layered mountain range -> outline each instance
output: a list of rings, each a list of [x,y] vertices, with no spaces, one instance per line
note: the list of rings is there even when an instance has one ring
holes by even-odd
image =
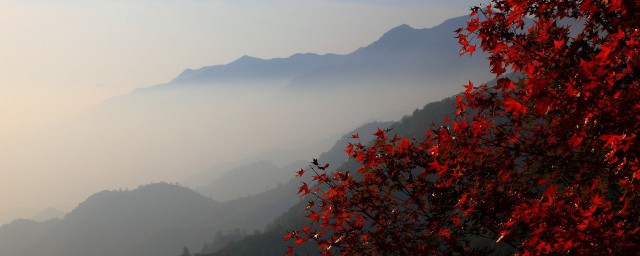
[[[360,133],[363,141],[378,128],[395,127],[403,133],[419,137],[428,126],[452,111],[450,99],[418,111],[418,106],[456,94],[469,78],[482,81],[489,78],[485,56],[459,57],[459,47],[453,31],[464,24],[466,17],[458,17],[432,28],[416,29],[403,25],[392,29],[375,42],[346,55],[295,54],[287,58],[263,59],[245,56],[231,63],[184,71],[169,83],[136,90],[130,94],[110,100],[88,115],[82,127],[91,142],[119,145],[118,140],[136,141],[136,145],[152,145],[154,155],[143,155],[141,148],[120,146],[118,152],[109,152],[109,159],[132,159],[138,162],[157,161],[157,165],[172,169],[180,163],[195,162],[212,156],[229,157],[232,152],[263,153],[276,142],[286,145],[298,145],[312,142],[309,137],[323,138],[348,131],[328,152],[297,152],[295,156],[279,158],[293,165],[281,166],[265,161],[233,168],[198,189],[202,194],[177,184],[159,183],[142,186],[135,190],[104,191],[91,196],[62,218],[45,221],[17,220],[0,228],[0,256],[79,256],[94,255],[117,256],[151,255],[166,256],[177,255],[184,246],[196,250],[214,238],[216,232],[239,229],[251,232],[262,230],[299,201],[296,194],[299,181],[292,178],[295,170],[306,167],[296,160],[301,153],[318,155],[323,162],[331,163],[331,168],[339,167],[348,159],[342,153],[351,133]],[[373,119],[398,119],[415,109],[413,116],[402,119],[399,123],[371,123],[355,130],[347,129]],[[118,136],[108,137],[92,135],[118,131]],[[169,155],[181,161],[164,162]],[[258,128],[262,133],[253,133]]]
[[[460,50],[454,30],[463,26],[468,18],[464,16],[450,19],[432,28],[416,29],[404,24],[394,28],[384,34],[376,41],[349,54],[344,55],[330,54],[320,55],[312,53],[296,54],[286,58],[263,59],[250,56],[244,56],[230,63],[185,70],[169,83],[136,90],[134,93],[141,93],[145,91],[190,85],[209,86],[240,86],[269,81],[283,81],[287,90],[298,90],[305,89],[328,90],[363,85],[368,87],[377,86],[408,86],[397,81],[411,81],[413,85],[436,87],[443,87],[442,82],[460,81],[461,85],[470,77],[487,78],[487,63],[484,54],[476,57],[459,56]]]

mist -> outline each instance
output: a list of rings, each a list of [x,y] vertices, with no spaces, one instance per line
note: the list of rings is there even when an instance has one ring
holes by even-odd
[[[432,67],[416,60],[401,66],[402,58],[413,54],[378,51],[379,55],[355,53],[393,27],[405,23],[426,27],[433,26],[454,14],[465,13],[467,4],[436,1],[432,3],[339,1],[322,2],[305,1],[295,6],[286,1],[259,4],[248,1],[230,3],[223,1],[153,2],[45,1],[3,2],[1,55],[5,61],[0,66],[0,112],[3,116],[0,138],[0,224],[19,218],[34,218],[49,206],[67,213],[93,193],[106,189],[133,188],[155,182],[182,182],[189,186],[202,185],[211,181],[190,182],[206,171],[209,178],[220,176],[227,168],[215,168],[224,165],[235,166],[255,160],[267,160],[281,167],[299,160],[309,160],[331,147],[336,138],[366,122],[374,120],[396,120],[429,102],[447,97],[459,91],[474,69],[462,74],[440,71],[422,72]],[[198,71],[200,66],[232,63],[244,54],[278,62],[293,54],[305,52],[355,54],[347,59],[329,54],[316,64],[296,63],[289,67],[318,68],[295,74],[284,73],[271,77],[251,77],[258,69],[251,69],[231,79],[185,80],[188,68]],[[443,51],[454,60],[446,66],[468,65],[456,59],[455,41],[447,41],[453,51]],[[416,59],[443,59],[439,57],[420,55]],[[452,39],[452,30],[447,26],[445,38]],[[327,62],[333,63],[328,69],[320,68]],[[317,58],[308,54],[296,58]],[[389,65],[377,65],[376,58]],[[385,54],[404,57],[387,58]]]
[[[366,86],[356,86],[347,90],[335,90],[329,93],[314,91],[292,93],[283,91],[286,83],[256,84],[169,89],[163,89],[142,95],[134,93],[126,98],[112,100],[68,124],[24,134],[20,140],[2,143],[5,149],[0,157],[5,170],[33,174],[31,178],[12,184],[12,191],[22,191],[32,197],[23,199],[32,202],[38,201],[42,204],[57,202],[54,206],[67,210],[96,190],[112,188],[129,188],[156,181],[176,182],[225,162],[233,162],[277,148],[293,148],[316,143],[328,137],[347,131],[359,124],[372,120],[394,120],[420,106],[423,102],[444,97],[447,93],[419,92],[412,88],[371,89]],[[56,189],[61,184],[65,184],[63,189]]]
[[[11,0],[0,3],[0,82],[0,244],[0,254],[12,256],[151,255],[174,256],[184,247],[200,249],[206,256],[239,239],[299,222],[300,198],[297,193],[301,180],[293,176],[314,158],[330,165],[327,172],[355,166],[343,152],[353,133],[361,134],[357,140],[366,145],[378,128],[395,127],[401,136],[422,137],[427,126],[453,111],[450,97],[462,91],[464,83],[491,79],[486,53],[462,56],[454,31],[468,22],[467,3],[438,0],[423,1],[353,0],[315,1],[180,1],[176,0],[148,1]],[[283,240],[279,233],[269,239]]]

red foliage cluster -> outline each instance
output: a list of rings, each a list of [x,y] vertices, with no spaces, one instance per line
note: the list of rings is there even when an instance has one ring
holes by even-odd
[[[495,85],[469,85],[457,99],[455,117],[428,131],[424,139],[388,138],[388,131],[379,130],[374,145],[350,144],[345,152],[361,163],[357,172],[339,171],[327,174],[317,160],[312,167],[314,186],[304,184],[299,192],[311,199],[307,208],[312,225],[290,233],[284,238],[293,239],[298,244],[314,240],[324,255],[413,255],[484,254],[497,248],[520,255],[555,254],[597,255],[602,254],[631,255],[640,250],[640,2],[633,0],[584,0],[578,1],[494,0],[492,5],[472,8],[471,19],[465,28],[457,31],[463,54],[476,51],[475,39],[479,44],[479,48],[489,53],[491,69],[497,78]]]

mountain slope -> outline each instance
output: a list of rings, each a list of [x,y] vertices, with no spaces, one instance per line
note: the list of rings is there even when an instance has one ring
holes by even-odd
[[[258,252],[268,252],[261,255],[281,255],[285,253],[290,243],[286,242],[282,239],[286,231],[294,230],[299,228],[301,224],[308,225],[304,210],[306,203],[302,201],[290,208],[289,211],[274,221],[264,232],[251,235],[241,240],[229,244],[216,252],[204,252],[195,255],[202,256],[247,256],[254,255]],[[424,136],[424,130],[429,128],[433,122],[437,123],[442,121],[444,117],[452,114],[454,110],[454,102],[453,98],[447,98],[440,101],[430,103],[426,105],[421,109],[415,111],[410,115],[403,118],[402,120],[389,125],[392,130],[390,134],[397,134],[398,136],[420,138]],[[339,167],[340,169],[355,170],[359,164],[356,161],[350,160]],[[309,248],[306,244],[305,247],[298,251],[311,255],[317,255],[313,248]],[[324,155],[336,155],[344,152],[340,149],[336,147],[329,152],[324,153]],[[369,131],[366,133],[360,129],[360,136],[375,133],[375,128],[368,126]]]
[[[130,191],[104,191],[91,196],[63,218],[42,222],[19,220],[0,227],[0,256],[29,256],[38,255],[61,256],[84,256],[89,255],[122,256],[142,255],[171,256],[178,253],[182,246],[196,248],[212,238],[217,231],[224,231],[238,228],[248,230],[261,229],[296,202],[295,188],[296,184],[290,182],[288,186],[282,185],[267,193],[238,199],[222,204],[181,186],[164,183],[146,185]]]
[[[314,69],[328,64],[340,58],[340,56],[331,54],[325,55],[319,55],[311,53],[305,54],[295,54],[287,58],[276,58],[268,60],[261,59],[249,56],[244,56],[228,64],[204,67],[196,70],[187,69],[183,72],[170,83],[175,84],[208,84],[222,82],[232,82],[236,80],[248,81],[278,79],[287,78],[308,72]]]
[[[224,174],[207,185],[195,190],[217,201],[223,202],[245,196],[256,195],[267,191],[273,188],[279,184],[284,184],[290,180],[295,170],[305,165],[304,161],[300,161],[287,165],[283,167],[279,167],[268,161],[262,160],[238,167],[228,171]]]
[[[376,41],[349,54],[341,55],[331,54],[321,55],[310,53],[293,55],[285,58],[262,59],[245,55],[229,64],[203,67],[195,70],[187,69],[168,84],[142,89],[137,92],[149,90],[190,85],[212,85],[231,84],[235,85],[275,80],[290,81],[287,89],[318,87],[324,89],[331,87],[346,87],[353,86],[363,81],[372,82],[367,86],[399,86],[400,83],[383,84],[372,78],[385,78],[384,83],[405,77],[427,78],[437,85],[444,81],[450,81],[457,78],[486,76],[486,61],[484,55],[473,58],[466,56],[458,57],[460,49],[454,30],[465,25],[469,17],[464,16],[450,19],[432,28],[416,29],[404,24],[389,30]],[[426,82],[416,79],[412,82]]]
[[[293,206],[289,210],[274,221],[262,232],[248,236],[243,239],[228,244],[215,252],[205,251],[193,256],[249,256],[258,253],[265,255],[283,255],[286,251],[288,246],[292,246],[291,241],[285,242],[282,237],[291,230],[299,230],[302,224],[310,226],[305,211],[306,203],[303,199]],[[429,103],[398,121],[379,127],[383,129],[387,127],[391,129],[390,135],[420,139],[425,136],[425,130],[430,129],[433,124],[439,124],[448,116],[452,116],[455,110],[455,97],[451,96],[441,100]],[[507,249],[498,246],[492,241],[486,241],[479,238],[478,245],[490,247],[496,246],[496,255],[508,255]],[[357,170],[359,163],[352,158],[345,162],[338,162],[338,168],[342,170]],[[356,129],[360,137],[369,136],[376,132],[375,125],[368,124]],[[306,255],[319,255],[316,248],[309,243],[305,243],[298,251]],[[322,154],[326,156],[333,156],[344,155],[343,148],[338,146],[340,142],[331,150]],[[339,159],[334,157],[321,159],[320,163],[328,163],[335,165],[332,159]],[[342,143],[353,139],[348,139],[349,133],[341,139]],[[496,79],[487,82],[488,85],[495,85]],[[509,76],[518,76],[516,73]],[[362,144],[367,144],[365,139]]]
[[[395,28],[370,45],[347,55],[295,55],[289,58],[265,60],[245,56],[234,63],[184,72],[170,83],[137,91],[106,103],[88,117],[88,121],[68,133],[84,135],[82,142],[96,145],[100,152],[78,152],[74,157],[81,158],[80,153],[87,153],[100,159],[87,158],[82,161],[98,165],[116,160],[128,163],[154,163],[148,166],[126,166],[133,170],[146,168],[155,172],[202,160],[202,166],[188,166],[197,169],[216,164],[201,159],[233,159],[231,152],[247,154],[256,153],[282,144],[307,143],[314,137],[326,137],[373,118],[393,119],[427,102],[460,91],[458,74],[482,80],[473,74],[482,73],[484,58],[477,56],[471,62],[457,57],[457,46],[451,31],[466,18],[455,18],[435,28],[418,30],[405,26]],[[169,184],[154,184],[130,191],[105,191],[92,196],[62,219],[40,223],[22,220],[0,227],[0,256],[30,256],[37,255],[66,256],[102,255],[113,256],[142,255],[175,255],[182,247],[197,248],[219,231],[239,228],[249,230],[261,229],[299,200],[296,193],[299,182],[295,179],[266,192],[219,203],[182,187]],[[430,107],[414,112],[414,116],[426,114],[422,119],[407,118],[395,126],[399,134],[410,133],[419,138],[430,120],[439,121],[449,99],[436,104],[439,110]],[[332,163],[332,168],[340,166],[343,147],[337,146],[320,159]],[[274,226],[286,226],[291,224],[277,222]],[[354,162],[349,162],[344,168],[353,168]],[[433,45],[434,49],[424,49],[423,45]],[[103,134],[119,134],[109,138]],[[281,232],[272,237],[282,238]]]
[[[137,90],[130,94],[112,99],[100,106],[72,127],[63,129],[70,136],[59,141],[76,141],[79,150],[59,158],[72,157],[105,173],[114,172],[106,167],[117,165],[117,172],[157,177],[163,181],[178,169],[185,173],[195,173],[227,161],[234,161],[277,148],[295,148],[302,144],[310,145],[318,142],[318,138],[326,138],[371,120],[394,120],[424,104],[459,92],[469,76],[482,81],[481,73],[487,70],[486,60],[483,55],[459,57],[459,51],[453,30],[464,23],[466,16],[449,20],[434,28],[416,29],[403,25],[390,30],[376,41],[349,54],[337,55],[295,54],[290,57],[265,60],[246,56],[226,65],[219,65],[186,71],[167,84]],[[84,149],[83,145],[92,145],[93,151]]]
[[[347,87],[365,83],[365,87],[374,88],[393,86],[407,87],[405,86],[429,87],[433,89],[442,88],[442,85],[463,84],[469,76],[480,79],[487,79],[485,67],[488,67],[485,54],[481,53],[475,57],[464,56],[458,57],[460,50],[454,30],[464,25],[468,18],[463,16],[446,20],[441,24],[432,28],[415,29],[407,25],[402,25],[392,29],[384,34],[381,38],[371,44],[341,58],[329,65],[314,70],[296,78],[290,83],[289,89],[316,87],[323,88],[334,88]],[[440,96],[440,98],[453,94],[454,90]]]
[[[137,242],[154,233],[191,226],[193,220],[218,208],[221,204],[183,187],[164,183],[160,183],[140,187],[130,191],[104,191],[93,195],[60,220],[56,219],[45,223],[31,222],[29,227],[21,227],[22,232],[26,232],[30,238],[22,247],[11,243],[11,239],[4,239],[15,237],[15,229],[9,228],[20,224],[14,223],[0,228],[0,255],[65,255],[69,256],[78,255],[134,255],[129,252],[138,250]],[[155,251],[146,251],[158,255],[170,255],[169,251],[188,242],[192,237],[165,232],[165,235],[172,237],[173,242],[158,243],[153,247]]]

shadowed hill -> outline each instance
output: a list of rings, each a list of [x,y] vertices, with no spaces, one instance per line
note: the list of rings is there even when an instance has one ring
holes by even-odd
[[[287,231],[298,229],[302,223],[308,225],[304,210],[306,202],[302,201],[292,207],[284,214],[272,223],[262,232],[251,235],[241,240],[230,243],[214,252],[203,252],[195,255],[204,256],[221,256],[232,255],[236,256],[263,255],[283,255],[290,243],[286,242],[282,238]],[[387,125],[392,129],[391,134],[397,134],[404,137],[423,138],[425,129],[429,129],[432,123],[439,123],[447,116],[452,114],[454,110],[454,102],[453,98],[448,98],[425,105],[422,109],[417,109],[410,115],[405,117],[400,121]],[[361,136],[376,133],[376,124],[362,126],[358,131]],[[352,160],[348,161],[337,168],[348,170],[353,170],[357,169],[358,163]],[[332,155],[345,154],[342,148],[335,147],[330,151],[322,155]],[[317,254],[307,243],[306,247],[300,249],[299,252],[311,255]],[[348,140],[346,136],[342,139]],[[386,128],[384,125],[379,128]],[[325,158],[330,161],[331,158]]]
[[[38,255],[61,256],[79,256],[94,255],[117,256],[143,255],[172,256],[179,251],[173,251],[183,246],[198,247],[212,238],[216,232],[239,228],[249,230],[261,229],[295,203],[295,185],[281,186],[260,195],[238,199],[222,204],[182,186],[164,183],[141,186],[137,189],[128,191],[102,191],[91,196],[63,218],[42,222],[19,220],[0,227],[0,256],[29,256]]]
[[[404,25],[395,28],[384,34],[376,41],[349,54],[339,55],[296,54],[285,58],[263,59],[246,56],[231,63],[186,71],[167,84],[137,90],[130,94],[108,100],[64,132],[70,135],[59,140],[79,145],[75,151],[61,157],[73,157],[82,162],[89,163],[102,172],[139,173],[164,179],[179,169],[185,173],[195,173],[227,161],[234,161],[276,148],[295,148],[301,144],[309,145],[318,142],[317,138],[325,138],[344,131],[368,120],[396,120],[421,105],[459,92],[469,76],[479,80],[487,70],[486,60],[483,55],[459,57],[459,49],[453,30],[464,23],[467,17],[458,17],[432,28],[417,29]],[[120,167],[115,170],[108,170],[108,165]],[[92,145],[91,149],[85,151],[83,145]],[[289,159],[285,164],[298,159]]]
[[[122,144],[117,150],[105,150],[102,160],[135,158],[136,162],[148,161],[165,168],[167,155],[183,163],[230,151],[260,150],[259,145],[287,140],[297,142],[310,136],[324,137],[371,118],[386,118],[415,109],[414,105],[451,95],[460,90],[460,76],[481,79],[486,60],[479,55],[470,60],[457,58],[458,47],[452,31],[463,24],[466,16],[449,20],[439,26],[429,29],[414,29],[405,25],[395,28],[370,45],[347,55],[328,55],[300,54],[288,58],[264,60],[246,56],[230,64],[186,71],[170,83],[137,91],[129,95],[115,99],[102,106],[79,131],[92,130],[84,137],[97,145],[104,145],[101,138],[118,145],[118,140],[135,141],[135,145]],[[20,220],[0,227],[0,256],[31,256],[35,255],[68,256],[102,255],[111,256],[146,255],[171,256],[179,253],[183,247],[198,248],[220,231],[239,229],[251,230],[261,229],[299,201],[296,194],[299,180],[294,179],[263,193],[238,198],[220,203],[183,187],[164,183],[148,185],[129,191],[105,191],[93,195],[62,219],[43,222]],[[288,214],[299,218],[280,218],[264,231],[224,248],[225,255],[261,255],[272,250],[286,250],[286,245],[274,241],[282,241],[282,229],[291,229],[301,221],[298,204]],[[444,115],[453,112],[452,99],[447,99],[430,104],[391,126],[398,135],[420,138],[431,123],[441,121]],[[330,163],[332,168],[340,167],[344,159],[343,150],[349,133],[330,151],[319,157],[321,161]],[[359,131],[364,141],[377,127],[389,124],[380,123],[367,126]],[[122,132],[116,139],[99,137],[106,131]],[[152,146],[158,155],[136,154],[146,150],[139,145]],[[349,162],[341,168],[355,169],[355,162]],[[255,133],[254,129],[261,129],[266,136]],[[221,87],[232,88],[232,92],[225,92]],[[317,89],[327,93],[315,95]],[[233,184],[241,189],[244,184]]]
[[[273,188],[279,184],[283,184],[289,181],[295,169],[305,165],[303,160],[283,167],[279,167],[268,161],[258,161],[229,170],[220,177],[214,180],[207,185],[196,189],[199,192],[217,201],[223,202],[245,196],[260,194]]]

